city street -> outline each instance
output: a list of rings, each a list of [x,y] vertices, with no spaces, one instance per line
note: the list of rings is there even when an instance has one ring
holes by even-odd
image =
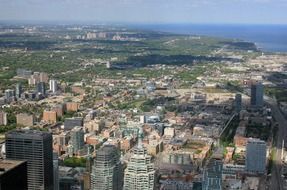
[[[274,119],[278,122],[278,128],[276,146],[276,153],[271,174],[271,182],[270,189],[273,190],[280,190],[284,189],[283,184],[283,179],[281,176],[282,172],[282,154],[283,138],[286,143],[286,138],[285,133],[286,135],[286,130],[285,126],[287,121],[286,120],[280,111],[275,100],[265,97],[265,100],[271,108]]]

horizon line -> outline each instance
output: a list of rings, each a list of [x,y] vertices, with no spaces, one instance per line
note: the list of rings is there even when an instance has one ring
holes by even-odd
[[[282,26],[287,26],[287,23],[245,23],[237,22],[233,23],[227,22],[134,22],[114,21],[106,21],[86,20],[9,20],[5,19],[1,20],[0,18],[0,24],[33,24],[38,25],[42,24],[67,25],[90,24],[88,25],[244,25],[248,26],[252,25],[263,26],[273,25]]]

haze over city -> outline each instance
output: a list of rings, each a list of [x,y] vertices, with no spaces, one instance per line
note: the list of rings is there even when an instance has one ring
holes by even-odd
[[[60,0],[0,0],[0,20],[29,21],[71,21],[94,22],[103,23],[107,22],[118,23],[224,23],[265,24],[287,24],[287,18],[286,12],[287,6],[287,0]]]

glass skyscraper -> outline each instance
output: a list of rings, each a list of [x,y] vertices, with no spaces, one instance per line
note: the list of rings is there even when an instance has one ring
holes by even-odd
[[[256,82],[251,85],[251,106],[260,107],[262,107],[264,103],[263,100],[264,91],[263,84],[260,82]]]
[[[120,154],[118,149],[113,145],[105,145],[97,151],[93,167],[92,165],[91,182],[91,190],[122,190],[123,180],[123,172],[122,165],[120,159]]]
[[[266,155],[267,149],[266,142],[259,139],[248,139],[247,145],[246,148],[246,157],[245,161],[246,169],[248,172],[254,173],[258,173],[262,174],[265,173],[266,163]]]
[[[51,133],[47,132],[43,132],[34,130],[16,130],[10,132],[6,134],[6,155],[7,159],[16,160],[22,160],[27,161],[28,179],[28,190],[53,190],[53,160],[52,141],[52,137]]]

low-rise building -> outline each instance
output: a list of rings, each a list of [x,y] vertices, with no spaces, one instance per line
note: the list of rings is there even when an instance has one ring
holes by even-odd
[[[34,124],[34,116],[29,114],[23,113],[18,114],[16,115],[17,125],[18,125],[27,126],[25,127],[33,126]]]
[[[57,117],[62,117],[64,113],[65,109],[64,111],[64,105],[63,104],[59,104],[55,106],[50,110],[52,110],[56,112],[57,113]]]
[[[57,112],[55,111],[51,111],[45,110],[43,113],[43,121],[49,123],[56,123],[57,121]]]
[[[8,121],[7,120],[7,113],[6,113],[2,111],[0,111],[0,125],[7,125]]]
[[[64,130],[70,130],[74,128],[75,127],[79,126],[83,126],[83,118],[81,117],[76,117],[74,118],[66,118],[64,122]]]
[[[168,127],[164,129],[164,134],[166,137],[173,138],[175,135],[175,129],[171,127]]]
[[[79,106],[79,103],[75,102],[66,102],[66,111],[71,112],[77,112],[79,108],[80,104]]]

